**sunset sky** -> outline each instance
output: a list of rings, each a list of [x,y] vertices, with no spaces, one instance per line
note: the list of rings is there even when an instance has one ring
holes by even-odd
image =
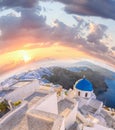
[[[39,60],[46,58],[63,59],[88,59],[96,61],[106,63],[111,66],[115,68],[115,0],[0,0],[0,73],[4,72],[17,66],[22,65],[25,63],[31,62]]]

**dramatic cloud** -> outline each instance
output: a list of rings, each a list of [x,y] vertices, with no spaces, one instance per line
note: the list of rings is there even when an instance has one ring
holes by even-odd
[[[106,18],[110,18],[115,20],[115,1],[113,0],[54,0],[54,1],[57,1],[65,4],[65,10],[67,13],[74,14],[82,15],[87,16],[98,16]],[[0,3],[0,7],[5,7],[9,8],[16,7],[31,8],[35,6],[36,6],[39,1],[53,1],[53,0],[15,0],[16,1],[12,0],[1,0]]]
[[[115,46],[111,48],[114,52],[115,50]]]
[[[58,42],[62,45],[71,47],[82,50],[83,51],[95,57],[99,57],[97,58],[102,59],[110,62],[114,64],[115,63],[114,58],[114,57],[111,51],[107,45],[107,43],[103,41],[103,38],[106,38],[106,33],[107,27],[104,25],[100,24],[96,24],[92,23],[89,24],[84,21],[84,20],[77,17],[75,17],[78,23],[76,26],[72,27],[70,27],[66,25],[58,20],[55,21],[55,26],[52,28],[50,38]],[[84,33],[85,36],[83,38],[82,33],[81,29],[82,30],[87,30],[87,32],[86,34]],[[92,27],[91,29],[91,25],[92,24]],[[88,31],[89,29],[89,33]]]
[[[90,28],[90,24],[84,23],[86,22],[81,19],[82,20],[78,20],[78,17],[77,19],[76,17],[77,21],[79,21],[77,26],[71,27],[68,26],[61,22],[57,20],[55,21],[55,25],[57,26],[53,27],[53,28],[51,32],[52,37],[51,38],[55,40],[53,41],[57,41],[61,44],[65,46],[68,46],[78,49],[78,48],[90,54],[94,54],[93,55],[101,57],[106,55],[110,53],[109,47],[105,44],[107,43],[102,42],[103,37],[106,36],[106,31],[107,27],[103,25],[99,24],[101,25],[94,25],[93,23],[93,26],[95,26],[95,31],[94,29],[92,33],[91,31],[88,33],[83,35],[86,35],[86,37],[83,37],[82,34],[81,30],[85,29]]]
[[[108,47],[102,42],[100,41],[104,38],[102,37],[106,37],[106,33],[105,32],[107,29],[108,28],[104,25],[100,24],[96,25],[97,24],[90,23],[89,25],[90,33],[87,37],[87,41],[90,42],[90,47],[92,44],[92,48],[93,52],[94,50],[98,52],[108,52]]]
[[[36,13],[36,10],[32,8],[30,9],[25,8],[27,9],[22,8],[24,9],[20,9],[21,15],[21,17],[17,17],[10,15],[10,14],[6,16],[2,16],[0,19],[0,27],[2,34],[0,38],[0,44],[1,48],[4,48],[0,51],[5,51],[9,50],[9,51],[13,49],[18,49],[19,47],[23,47],[23,45],[27,43],[31,43],[32,42],[33,44],[37,42],[38,43],[43,41],[47,43],[45,39],[45,36],[48,32],[47,33],[48,29],[46,28],[49,28],[45,23],[46,18]]]
[[[99,24],[98,25],[90,23],[90,30],[91,30],[89,35],[88,36],[88,40],[89,42],[93,42],[96,43],[100,40],[105,36],[106,36],[105,32],[107,29],[107,27],[105,25]]]
[[[55,1],[59,1],[65,4],[66,6],[65,5],[65,10],[67,13],[74,14],[82,15],[87,16],[98,16],[106,18],[110,18],[115,20],[115,1],[113,0],[57,0]]]
[[[38,0],[0,0],[0,7],[9,7],[7,8],[11,7],[9,8],[14,7],[20,7],[29,8],[33,7],[37,4]]]
[[[114,64],[115,63],[114,58],[114,54],[112,57],[112,50],[114,50],[114,47],[110,49],[104,41],[103,39],[107,37],[107,36],[106,32],[108,28],[105,25],[101,24],[96,24],[92,22],[88,23],[83,19],[79,17],[74,16],[73,18],[76,20],[76,25],[72,26],[69,26],[59,20],[55,20],[54,22],[54,26],[50,26],[46,24],[46,17],[41,15],[40,13],[41,9],[39,6],[35,7],[34,6],[37,1],[38,0],[18,0],[14,2],[11,1],[13,0],[4,0],[0,2],[0,6],[3,7],[14,7],[16,8],[12,8],[17,12],[20,12],[20,17],[10,14],[3,16],[0,17],[0,48],[1,48],[0,52],[5,52],[13,50],[22,49],[28,49],[40,47],[46,47],[54,45],[55,43],[58,44],[65,46],[71,47],[85,52],[93,56],[109,61]],[[71,7],[75,6],[75,8],[79,9],[81,15],[83,12],[81,11],[85,11],[88,13],[83,15],[91,15],[91,10],[93,15],[105,17],[104,15],[100,15],[102,5],[98,6],[94,5],[96,6],[92,12],[91,8],[93,8],[93,4],[94,2],[102,4],[100,1],[92,0],[90,4],[88,0],[75,1],[73,0],[62,0],[62,2],[66,4],[66,10],[68,11],[69,7]],[[102,0],[106,3],[108,3],[104,1],[105,0]],[[95,8],[97,7],[97,11]],[[98,9],[99,7],[100,9],[99,11]],[[95,10],[95,14],[93,11]],[[84,8],[84,10],[81,9]]]
[[[2,35],[0,39],[0,42],[1,50],[7,51],[11,49],[12,50],[13,50],[26,47],[26,48],[39,47],[45,47],[50,46],[56,43],[66,46],[72,47],[78,49],[78,48],[90,54],[97,55],[103,55],[108,54],[110,50],[102,40],[106,35],[106,33],[107,27],[101,24],[97,25],[93,23],[88,24],[82,19],[78,17],[73,17],[77,20],[77,25],[72,27],[68,26],[62,22],[58,20],[55,21],[53,27],[49,26],[45,23],[46,19],[46,18],[36,13],[36,9],[34,8],[28,9],[22,8],[24,9],[17,10],[21,12],[21,17],[17,17],[10,15],[1,17],[0,20],[0,25],[2,33]],[[87,33],[86,33],[81,30],[87,30]]]

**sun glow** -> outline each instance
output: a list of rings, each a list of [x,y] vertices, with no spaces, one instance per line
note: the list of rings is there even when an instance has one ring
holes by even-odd
[[[20,50],[19,53],[25,63],[30,61],[31,60],[31,56],[29,55],[27,51],[23,50]]]

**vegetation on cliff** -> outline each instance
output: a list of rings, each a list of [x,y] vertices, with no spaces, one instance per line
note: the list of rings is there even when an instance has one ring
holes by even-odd
[[[55,84],[60,84],[66,89],[73,88],[73,86],[77,80],[81,79],[83,76],[84,75],[85,75],[87,79],[91,81],[93,85],[95,94],[97,95],[101,93],[102,92],[106,91],[108,87],[107,86],[105,82],[105,77],[100,74],[99,72],[91,70],[91,69],[82,70],[77,72],[73,72],[64,68],[58,67],[54,67],[49,69],[52,71],[52,75],[49,75],[51,76],[45,75],[44,78],[45,78],[51,82]]]

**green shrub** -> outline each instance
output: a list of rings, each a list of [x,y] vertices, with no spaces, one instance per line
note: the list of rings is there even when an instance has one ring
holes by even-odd
[[[20,105],[21,103],[20,99],[19,101],[14,102],[13,105],[16,106]]]
[[[68,95],[68,91],[65,91],[65,95]]]
[[[4,112],[8,110],[9,109],[9,105],[7,100],[3,100],[5,101],[0,102],[0,112]]]
[[[0,105],[0,112],[5,112],[7,108],[7,105],[5,103],[1,102]]]

